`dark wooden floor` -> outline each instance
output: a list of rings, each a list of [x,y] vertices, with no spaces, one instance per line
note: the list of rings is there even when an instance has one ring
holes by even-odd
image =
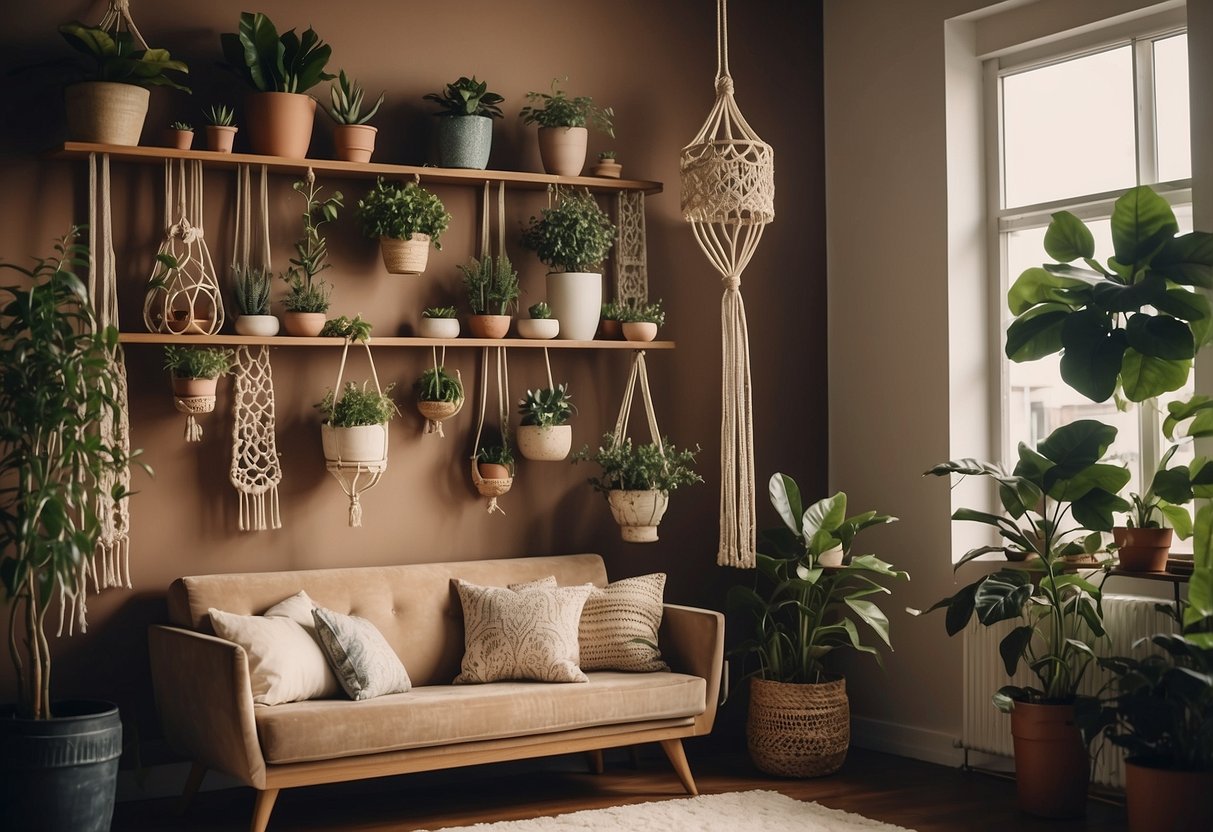
[[[269,824],[269,832],[399,832],[548,815],[685,796],[664,759],[645,753],[635,768],[624,756],[608,757],[605,774],[594,775],[574,770],[581,761],[553,770],[540,761],[524,766],[488,767],[283,791]],[[752,789],[773,789],[800,800],[811,801],[924,832],[997,832],[1106,830],[1120,832],[1125,829],[1123,808],[1090,800],[1086,819],[1079,821],[1046,821],[1023,815],[1015,808],[1014,783],[986,774],[962,771],[854,748],[841,772],[831,777],[809,780],[781,780],[761,775],[745,757],[709,757],[691,761],[701,793],[719,793]],[[119,803],[115,813],[114,832],[180,831],[211,832],[247,829],[254,797],[251,788],[200,793],[188,815],[178,816],[174,800]]]

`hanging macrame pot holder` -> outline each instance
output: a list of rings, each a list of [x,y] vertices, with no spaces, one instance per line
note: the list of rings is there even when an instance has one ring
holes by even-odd
[[[668,505],[668,493],[656,490],[637,491],[613,490],[608,495],[608,502],[625,542],[649,543],[658,541],[657,528]],[[615,447],[622,445],[628,434],[628,425],[636,387],[640,388],[651,438],[665,464],[666,455],[653,406],[644,351],[639,349],[635,354],[613,434]]]
[[[487,391],[489,384],[489,347],[482,350],[481,394],[477,428],[471,460],[471,479],[479,494],[489,499],[487,510],[491,514],[498,511],[505,513],[498,503],[498,498],[504,495],[510,490],[514,477],[510,468],[510,476],[502,478],[486,478],[481,476],[478,461],[487,403]],[[509,419],[506,405],[509,385],[508,376],[508,362],[505,348],[496,347],[496,366],[499,426],[503,444],[509,446]]]
[[[328,419],[320,428],[327,469],[339,483],[349,499],[349,527],[362,527],[361,495],[377,485],[387,467],[388,439],[388,424],[336,429],[329,424],[342,390],[342,382],[351,340],[346,338]],[[369,340],[363,342],[376,391],[383,395],[373,360]],[[353,440],[347,444],[342,440]]]
[[[462,395],[455,402],[417,400],[417,409],[425,420],[424,435],[435,434],[440,437],[444,437],[443,422],[456,416],[462,409],[466,397]],[[433,366],[435,373],[445,370],[445,347],[443,347],[441,360],[439,358],[437,348],[432,346]],[[462,390],[462,378],[460,372],[456,369],[456,376]]]

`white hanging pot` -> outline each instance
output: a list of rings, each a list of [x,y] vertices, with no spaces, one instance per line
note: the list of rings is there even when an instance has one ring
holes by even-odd
[[[64,95],[68,138],[72,140],[129,146],[138,146],[147,111],[150,96],[149,89],[131,84],[101,81],[73,83],[65,88]]]
[[[417,275],[424,272],[428,261],[428,254],[431,239],[429,235],[414,233],[406,240],[380,237],[381,254],[385,267],[390,274]]]
[[[658,540],[657,528],[668,506],[668,492],[657,490],[613,490],[608,493],[608,502],[615,520],[619,526],[623,540],[635,543],[643,543],[654,542]]]
[[[538,461],[560,461],[565,459],[571,450],[572,440],[572,425],[543,426],[533,425],[523,425],[518,428],[517,437],[518,448],[525,458]]]
[[[559,321],[558,339],[585,341],[593,340],[600,319],[602,299],[602,275],[597,273],[563,272],[547,274],[547,296],[554,318]]]
[[[280,325],[279,319],[273,315],[240,315],[235,322],[235,329],[238,334],[247,336],[270,337],[278,335]]]
[[[344,463],[385,463],[387,451],[388,428],[387,424],[349,427],[334,427],[328,424],[321,424],[322,447],[326,461]]]

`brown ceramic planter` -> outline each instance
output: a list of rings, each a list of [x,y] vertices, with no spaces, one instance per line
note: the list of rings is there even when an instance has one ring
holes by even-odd
[[[480,477],[486,480],[507,480],[511,477],[508,467],[503,465],[491,463],[479,462],[478,467]]]
[[[338,160],[361,163],[365,163],[371,160],[375,146],[377,128],[369,125],[358,125],[342,124],[335,126],[333,135],[335,155]]]
[[[1205,832],[1213,828],[1213,771],[1183,771],[1147,766],[1143,762],[1131,759],[1126,761],[1125,787],[1129,832],[1156,832],[1161,829],[1170,832]]]
[[[172,381],[172,388],[174,395],[182,397],[190,397],[215,396],[217,388],[217,378],[182,378],[173,376]]]
[[[1090,778],[1090,760],[1075,720],[1073,707],[1068,705],[1016,703],[1010,716],[1014,748],[1018,804],[1023,811],[1036,816],[1052,818],[1075,818],[1085,815],[1088,782]]]
[[[468,327],[473,337],[501,339],[507,336],[512,318],[508,315],[471,315],[468,319]]]
[[[164,143],[166,147],[182,150],[191,150],[195,133],[191,130],[185,130],[170,128],[165,130],[164,137]]]
[[[538,132],[540,154],[544,168],[547,173],[562,176],[579,176],[584,166],[588,136],[588,130],[584,127],[539,127]]]
[[[1173,530],[1168,528],[1148,528],[1118,527],[1113,529],[1114,540],[1118,546],[1118,555],[1120,567],[1125,571],[1142,572],[1165,572],[1168,554],[1173,540]]]
[[[620,321],[611,319],[602,319],[600,325],[601,335],[604,340],[619,340],[622,336]]]
[[[247,99],[245,119],[249,134],[249,142],[253,153],[290,158],[306,158],[311,141],[316,105],[316,100],[306,94],[278,92],[259,92],[250,94]]]
[[[221,153],[232,153],[234,145],[234,138],[239,128],[232,126],[210,125],[206,127],[207,149],[213,151]]]
[[[283,327],[288,335],[306,337],[318,336],[326,323],[327,317],[325,313],[284,312],[281,317]]]
[[[617,179],[621,178],[621,173],[622,167],[619,163],[602,161],[595,164],[591,169],[592,175],[602,178],[613,178]]]

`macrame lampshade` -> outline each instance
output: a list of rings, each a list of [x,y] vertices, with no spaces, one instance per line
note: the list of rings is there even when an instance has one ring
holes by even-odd
[[[727,52],[727,0],[718,0],[718,59],[716,79],[716,102],[700,131],[680,154],[681,204],[684,217],[691,225],[697,242],[722,279],[722,344],[721,507],[718,564],[752,569],[756,550],[754,463],[748,332],[740,288],[741,276],[757,248],[766,224],[774,220],[774,152],[745,121],[734,99]]]

